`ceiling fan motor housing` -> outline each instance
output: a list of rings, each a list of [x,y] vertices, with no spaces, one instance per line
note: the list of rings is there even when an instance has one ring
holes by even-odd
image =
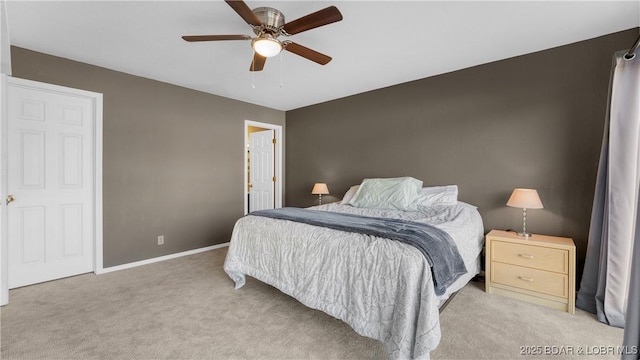
[[[260,7],[252,10],[253,13],[261,20],[263,24],[261,27],[263,32],[268,32],[274,34],[279,33],[282,27],[285,23],[285,18],[282,12],[276,9],[268,7]],[[254,29],[254,32],[259,35],[261,29],[257,28],[259,29]]]

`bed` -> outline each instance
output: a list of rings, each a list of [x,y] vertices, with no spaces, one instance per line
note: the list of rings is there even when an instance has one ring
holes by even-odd
[[[273,286],[309,307],[320,310],[347,323],[359,334],[381,341],[389,359],[428,359],[430,351],[435,349],[440,339],[439,308],[451,295],[460,289],[480,271],[480,258],[484,231],[480,215],[474,206],[457,200],[457,187],[454,200],[446,204],[435,202],[408,211],[394,208],[387,209],[358,207],[346,201],[349,193],[339,202],[312,207],[308,210],[350,214],[368,217],[397,219],[430,225],[447,233],[453,241],[467,271],[437,294],[429,261],[416,247],[386,238],[250,214],[238,220],[233,231],[224,269],[235,283],[236,289],[243,286],[247,275]]]

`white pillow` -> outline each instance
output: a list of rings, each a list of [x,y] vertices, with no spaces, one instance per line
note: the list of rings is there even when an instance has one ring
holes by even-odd
[[[427,207],[437,205],[457,205],[458,189],[457,185],[449,185],[445,186],[423,187],[420,193],[416,200],[415,207],[419,210],[423,207]]]
[[[407,211],[413,211],[417,210],[415,202],[422,186],[422,181],[411,177],[402,177],[400,178],[387,178],[365,179],[357,190],[353,197],[348,203],[356,207],[364,208],[387,209],[395,209]]]
[[[348,204],[355,194],[360,186],[361,185],[353,185],[355,186],[351,186],[348,191],[344,195],[340,204],[344,205]]]

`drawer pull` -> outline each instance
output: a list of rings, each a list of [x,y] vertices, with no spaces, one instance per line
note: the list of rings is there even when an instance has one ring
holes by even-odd
[[[520,257],[528,259],[533,259],[534,257],[533,255],[529,254],[519,254]]]
[[[524,281],[531,282],[535,281],[534,280],[533,278],[522,276],[518,276],[518,278]]]

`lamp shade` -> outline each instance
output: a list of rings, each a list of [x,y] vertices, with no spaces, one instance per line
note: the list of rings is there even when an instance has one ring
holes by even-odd
[[[329,190],[326,184],[327,183],[315,183],[315,184],[312,190],[312,194],[317,195],[324,195],[329,194]]]
[[[512,193],[506,205],[513,207],[527,209],[542,209],[543,205],[539,196],[535,189],[530,189],[516,188]]]

